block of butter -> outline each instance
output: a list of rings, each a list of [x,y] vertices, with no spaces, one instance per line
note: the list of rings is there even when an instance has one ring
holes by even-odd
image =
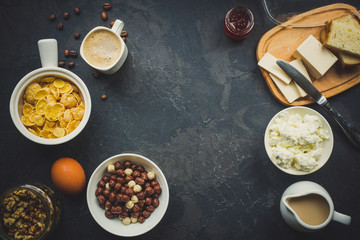
[[[286,84],[288,84],[291,82],[291,78],[277,65],[276,60],[277,60],[274,56],[267,52],[260,60],[258,63],[258,65],[267,71],[271,73]]]
[[[294,102],[297,99],[301,97],[301,96],[296,86],[295,85],[294,81],[292,81],[288,84],[287,84],[282,81],[277,77],[274,74],[270,73],[270,76],[273,81],[279,89],[283,95],[287,100],[290,103]]]
[[[310,74],[312,76],[316,79],[318,79],[324,75],[337,60],[337,57],[320,43],[314,36],[310,35],[296,50],[293,55],[296,58],[301,58],[303,62]]]

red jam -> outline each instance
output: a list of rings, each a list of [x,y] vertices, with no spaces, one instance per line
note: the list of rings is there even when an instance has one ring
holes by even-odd
[[[248,36],[254,25],[254,18],[252,12],[248,9],[247,8],[238,6],[232,9],[226,14],[224,24],[225,33],[231,38],[237,40],[246,38]]]

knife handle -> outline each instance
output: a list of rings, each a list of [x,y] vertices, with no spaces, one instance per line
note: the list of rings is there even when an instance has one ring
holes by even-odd
[[[327,102],[327,103],[320,106],[337,122],[347,137],[356,148],[360,149],[360,135],[351,125],[351,124],[344,120],[342,116]]]

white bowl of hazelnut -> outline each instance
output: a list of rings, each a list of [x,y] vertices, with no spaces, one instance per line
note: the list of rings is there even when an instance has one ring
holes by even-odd
[[[129,153],[125,153],[113,156],[102,162],[94,171],[89,180],[87,190],[87,203],[91,214],[97,223],[107,231],[115,235],[126,237],[131,237],[140,235],[149,231],[157,225],[163,217],[167,209],[169,201],[169,191],[167,182],[165,176],[157,165],[146,157],[140,155]]]

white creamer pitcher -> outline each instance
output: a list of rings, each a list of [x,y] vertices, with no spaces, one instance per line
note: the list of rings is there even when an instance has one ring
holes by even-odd
[[[334,205],[332,200],[328,192],[321,186],[313,182],[307,181],[301,181],[291,185],[286,189],[281,198],[280,205],[280,210],[283,217],[287,224],[298,231],[309,232],[315,231],[323,228],[328,225],[331,220],[333,220],[344,224],[349,225],[351,221],[351,217],[337,212],[334,209]],[[320,196],[326,200],[330,208],[328,217],[325,221],[318,225],[310,225],[306,223],[301,219],[293,208],[289,204],[289,200],[293,198],[297,198],[309,195],[314,194]]]

